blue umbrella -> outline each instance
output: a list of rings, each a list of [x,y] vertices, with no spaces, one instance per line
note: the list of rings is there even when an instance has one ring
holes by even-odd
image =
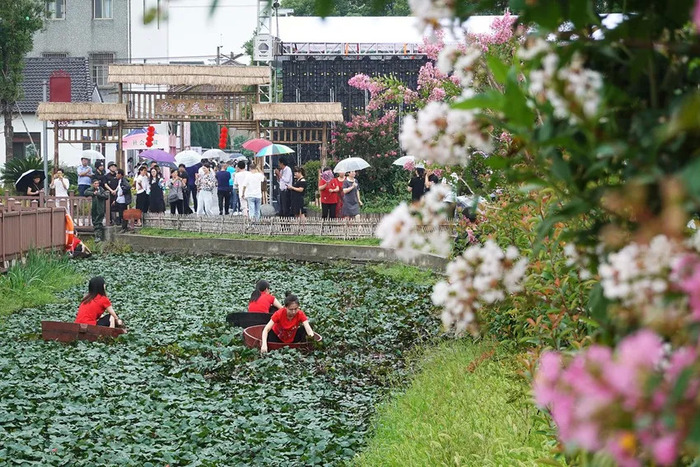
[[[263,148],[257,153],[256,153],[255,157],[262,157],[276,155],[287,154],[295,152],[295,151],[287,146],[279,144],[272,144]]]

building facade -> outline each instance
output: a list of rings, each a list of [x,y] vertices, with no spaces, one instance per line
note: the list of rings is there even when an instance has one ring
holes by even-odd
[[[117,101],[116,88],[108,83],[108,67],[111,62],[129,62],[131,57],[130,32],[132,0],[48,0],[46,4],[47,8],[47,18],[44,29],[35,34],[32,52],[27,56],[32,57],[61,58],[66,57],[84,57],[88,59],[92,79],[106,103]]]

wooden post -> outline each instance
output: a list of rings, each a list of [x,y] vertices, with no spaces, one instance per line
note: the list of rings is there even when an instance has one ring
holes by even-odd
[[[323,124],[321,148],[321,168],[325,167],[327,163],[328,144],[327,137],[327,122],[324,122]]]
[[[58,120],[54,120],[54,152],[53,165],[54,169],[59,168],[59,139],[58,141],[59,124]],[[48,174],[44,174],[47,176],[48,178]]]
[[[116,161],[118,168],[126,169],[124,156],[122,136],[123,132],[123,124],[121,120],[117,124],[117,133],[118,139],[117,144]]]

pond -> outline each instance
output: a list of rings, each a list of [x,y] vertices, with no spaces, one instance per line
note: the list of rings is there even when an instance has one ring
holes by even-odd
[[[415,345],[439,335],[440,327],[430,305],[430,287],[395,283],[371,270],[345,263],[326,265],[257,260],[236,260],[219,257],[186,257],[132,254],[107,256],[78,263],[85,276],[104,275],[114,308],[127,322],[131,332],[114,343],[86,343],[62,344],[40,340],[41,319],[72,321],[87,285],[64,291],[60,303],[23,311],[9,317],[0,334],[0,462],[23,461],[55,465],[272,465],[347,464],[363,446],[377,405],[391,386],[405,379],[404,356]],[[286,289],[296,293],[315,330],[324,336],[324,347],[307,356],[294,350],[275,351],[264,357],[242,345],[241,330],[225,324],[226,313],[245,310],[254,283],[262,277],[270,281],[273,293],[281,299]]]

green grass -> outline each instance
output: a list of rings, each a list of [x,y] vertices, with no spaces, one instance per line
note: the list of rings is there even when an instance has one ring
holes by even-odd
[[[539,425],[536,410],[529,401],[527,384],[517,373],[517,363],[514,356],[490,343],[475,344],[469,340],[447,342],[428,350],[418,363],[418,373],[406,391],[381,407],[373,436],[364,452],[355,462],[360,466],[440,466],[444,465],[497,466],[535,465],[539,459],[548,457],[547,438],[537,432]]]
[[[0,276],[0,321],[10,314],[24,308],[33,308],[57,301],[54,294],[59,291],[83,282],[83,276],[77,273],[67,256],[51,253],[42,253],[35,251],[31,251],[27,254],[25,263],[19,262],[9,268],[6,274]]]
[[[305,235],[293,236],[269,236],[237,234],[224,234],[204,233],[146,227],[139,230],[138,233],[144,235],[165,237],[188,238],[223,238],[241,240],[258,240],[284,242],[318,243],[325,244],[357,245],[364,246],[378,246],[381,240],[374,238],[369,238],[345,240],[320,236]]]
[[[400,263],[394,264],[385,264],[371,265],[365,266],[368,270],[375,274],[389,278],[396,282],[423,285],[433,285],[437,282],[438,277],[434,272],[407,265]]]

